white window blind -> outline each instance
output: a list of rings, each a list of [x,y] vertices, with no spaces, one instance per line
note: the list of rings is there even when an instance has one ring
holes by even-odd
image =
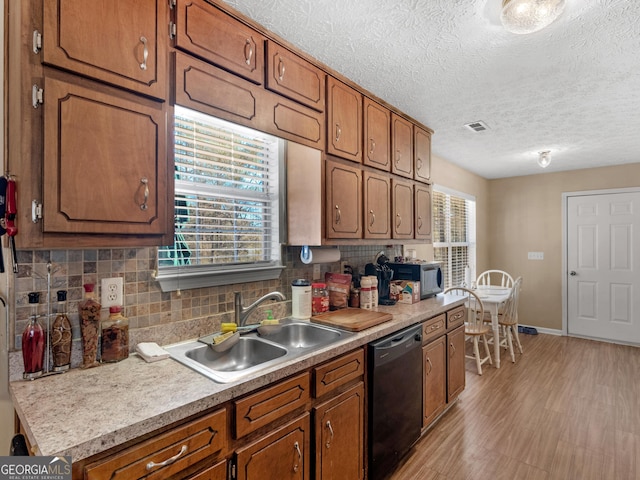
[[[210,273],[235,271],[280,265],[279,210],[280,185],[279,174],[279,144],[277,138],[177,106],[174,117],[175,177],[175,237],[173,246],[160,248],[158,252],[158,266],[166,274],[174,273],[185,275],[189,270]]]
[[[441,262],[443,268],[445,287],[460,285],[465,281],[465,267],[468,266],[472,276],[475,271],[475,202],[473,198],[460,193],[447,190],[434,186],[433,195],[434,241],[434,257],[436,261]]]

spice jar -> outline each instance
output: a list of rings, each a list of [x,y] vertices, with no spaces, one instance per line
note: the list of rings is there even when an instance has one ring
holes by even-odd
[[[82,339],[83,357],[82,368],[88,368],[98,365],[97,358],[100,329],[100,316],[101,304],[95,299],[94,284],[85,284],[84,287],[85,292],[83,300],[78,304]]]
[[[352,286],[350,292],[349,302],[349,306],[353,308],[360,308],[360,289]]]
[[[56,311],[56,316],[51,328],[50,340],[51,344],[53,366],[52,370],[57,372],[68,370],[70,366],[72,337],[71,325],[66,310],[66,301],[67,293],[64,289],[57,291],[57,299],[58,303]]]
[[[312,283],[312,314],[314,315],[326,312],[329,310],[329,295],[327,290],[326,283]]]
[[[102,339],[101,358],[102,362],[118,362],[128,357],[129,353],[129,320],[122,315],[122,307],[118,306],[111,306],[109,309],[109,317],[102,322]]]
[[[45,344],[44,332],[38,321],[37,306],[39,302],[39,292],[32,292],[28,294],[29,302],[33,307],[33,311],[28,323],[22,334],[22,351],[24,367],[23,379],[27,380],[32,380],[43,375],[43,368]]]

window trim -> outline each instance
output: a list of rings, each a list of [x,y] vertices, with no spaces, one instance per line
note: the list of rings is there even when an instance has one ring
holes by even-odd
[[[283,261],[285,253],[283,247],[287,242],[287,237],[286,180],[286,140],[274,136],[278,144],[278,175],[279,179],[278,206],[279,223],[278,227],[279,241],[273,248],[279,248],[279,257],[277,261],[242,264],[216,265],[179,265],[158,267],[159,255],[156,251],[156,268],[155,279],[159,284],[162,291],[167,292],[188,289],[220,286],[278,279],[285,268]],[[258,130],[236,124],[240,129]],[[174,145],[172,145],[170,154],[172,159],[174,154]],[[174,129],[174,119],[171,115],[171,124]],[[173,240],[175,234],[175,229],[171,239]],[[234,123],[219,119],[227,123]]]

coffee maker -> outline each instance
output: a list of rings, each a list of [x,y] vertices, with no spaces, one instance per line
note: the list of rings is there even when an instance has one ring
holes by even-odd
[[[369,263],[365,265],[365,275],[369,275],[376,276],[378,283],[378,305],[393,305],[397,302],[389,298],[390,296],[390,286],[393,275],[394,272],[388,264],[390,260],[383,253],[377,256],[375,263]]]

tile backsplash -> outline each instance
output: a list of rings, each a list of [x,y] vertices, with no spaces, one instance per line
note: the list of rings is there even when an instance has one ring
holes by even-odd
[[[140,341],[152,341],[162,345],[213,333],[222,322],[232,320],[234,291],[241,291],[246,304],[271,291],[282,291],[289,301],[275,307],[275,314],[279,316],[290,314],[290,283],[297,278],[312,278],[313,267],[300,262],[300,247],[285,247],[283,258],[285,267],[279,279],[163,293],[153,276],[157,266],[155,247],[117,249],[18,251],[19,271],[15,280],[15,300],[14,349],[20,349],[20,335],[32,314],[40,314],[41,325],[46,325],[46,315],[57,312],[56,291],[68,290],[66,309],[73,328],[72,367],[81,363],[81,348],[77,304],[83,297],[83,284],[95,283],[98,300],[100,296],[100,283],[103,278],[122,277],[124,285],[124,314],[129,320],[131,349]],[[341,259],[362,273],[365,264],[373,261],[377,252],[384,251],[390,257],[400,254],[401,246],[341,246]],[[321,264],[321,279],[326,271],[339,271],[340,263]],[[34,306],[28,303],[28,292],[40,292],[40,303]],[[48,292],[51,304],[46,304]],[[103,315],[108,315],[107,309],[103,309]]]

